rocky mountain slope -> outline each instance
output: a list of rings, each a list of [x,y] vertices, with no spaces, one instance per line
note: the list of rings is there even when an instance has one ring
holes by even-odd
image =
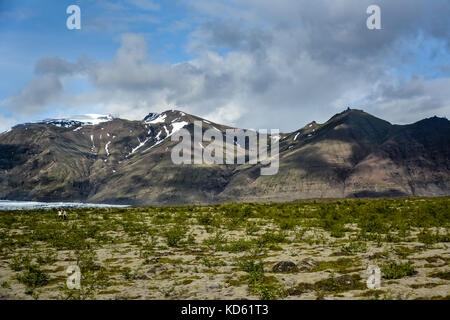
[[[393,125],[360,110],[348,109],[322,124],[312,123],[292,133],[280,134],[280,166],[278,174],[271,176],[260,176],[260,165],[176,165],[171,162],[171,150],[178,142],[172,142],[170,136],[182,127],[193,133],[194,121],[202,121],[203,130],[214,128],[224,133],[228,127],[175,110],[149,115],[140,122],[90,114],[88,118],[48,120],[20,125],[0,135],[0,199],[52,201],[85,201],[102,203],[161,204],[205,203],[239,201],[288,201],[305,198],[367,197],[412,195],[429,196],[450,195],[450,121],[444,118],[430,118],[408,125]]]

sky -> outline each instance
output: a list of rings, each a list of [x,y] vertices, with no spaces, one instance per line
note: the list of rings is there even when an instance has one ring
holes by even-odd
[[[432,116],[450,117],[450,1],[446,0],[226,0],[4,0],[0,0],[0,132],[18,123],[90,113],[100,113],[133,120],[143,119],[148,113],[175,109],[203,117],[219,123],[253,129],[279,129],[283,132],[294,131],[312,121],[323,122],[349,107],[363,110],[392,123],[407,124]],[[81,30],[68,30],[66,8],[77,4],[81,10]],[[378,5],[381,10],[381,30],[369,30],[366,25],[369,5]]]

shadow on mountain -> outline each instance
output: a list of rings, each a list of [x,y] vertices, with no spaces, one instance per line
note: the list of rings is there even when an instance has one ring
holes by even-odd
[[[389,190],[378,192],[370,190],[365,190],[357,192],[347,195],[347,197],[352,198],[375,198],[396,197],[402,197],[407,196],[409,195],[401,191],[394,189],[389,189]]]
[[[328,162],[324,157],[319,147],[313,145],[309,145],[304,149],[302,149],[298,152],[280,161],[280,165],[285,166],[290,166],[295,167],[301,169],[306,169],[314,171],[315,170],[322,170],[322,168],[330,168],[331,163]]]
[[[20,166],[26,163],[32,154],[32,148],[26,145],[0,145],[0,170],[9,170],[17,166]]]

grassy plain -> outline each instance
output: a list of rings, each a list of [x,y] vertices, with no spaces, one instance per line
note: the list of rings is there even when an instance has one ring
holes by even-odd
[[[69,209],[69,220],[59,220],[55,210],[0,211],[0,299],[450,299],[450,252],[449,248],[450,198],[405,198],[399,199],[306,201],[280,204],[234,204],[167,207],[136,207],[116,209]],[[66,284],[67,276],[66,269],[71,265],[79,265],[82,275],[81,290],[69,290]],[[382,271],[381,289],[373,290],[367,289],[366,282],[369,275],[366,270],[369,265],[377,265]]]

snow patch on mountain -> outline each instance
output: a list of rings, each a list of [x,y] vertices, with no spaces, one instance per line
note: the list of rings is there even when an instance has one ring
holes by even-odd
[[[133,148],[130,154],[127,155],[129,156],[133,154],[147,143],[150,139],[150,137],[147,137],[144,141],[140,141],[139,137],[138,139],[137,137],[139,144],[137,147]]]
[[[169,134],[169,132],[166,126],[164,126],[164,128],[166,132],[166,136],[170,135]]]
[[[92,144],[91,151],[94,152],[96,147],[95,148],[94,137],[93,135],[90,135],[90,137]]]
[[[110,155],[109,148],[109,146],[111,142],[110,140],[105,146],[105,150],[108,157]]]
[[[174,135],[172,134],[176,132],[177,131],[178,131],[184,127],[184,126],[188,125],[188,122],[184,121],[180,121],[182,122],[172,123],[172,129],[173,127],[172,131],[169,136]]]
[[[160,131],[156,137],[157,141],[158,140],[154,145],[143,151],[146,152],[150,150],[160,144],[175,133],[176,132],[180,130],[189,123],[185,121],[183,121],[179,122],[170,124],[172,125],[172,131],[164,138],[160,140],[159,135],[160,137],[161,131]]]
[[[167,114],[161,114],[163,115],[159,115],[155,118],[154,119],[145,121],[146,124],[154,124],[161,123],[165,122],[166,117],[167,119]]]
[[[96,125],[101,123],[111,121],[115,119],[111,115],[93,114],[86,114],[84,115],[80,115],[67,118],[55,119],[46,119],[41,121],[33,122],[33,124],[42,124],[53,125],[59,127],[69,128],[75,126],[92,125]]]
[[[150,113],[142,120],[146,123],[151,121],[157,118],[160,114],[156,113]]]

